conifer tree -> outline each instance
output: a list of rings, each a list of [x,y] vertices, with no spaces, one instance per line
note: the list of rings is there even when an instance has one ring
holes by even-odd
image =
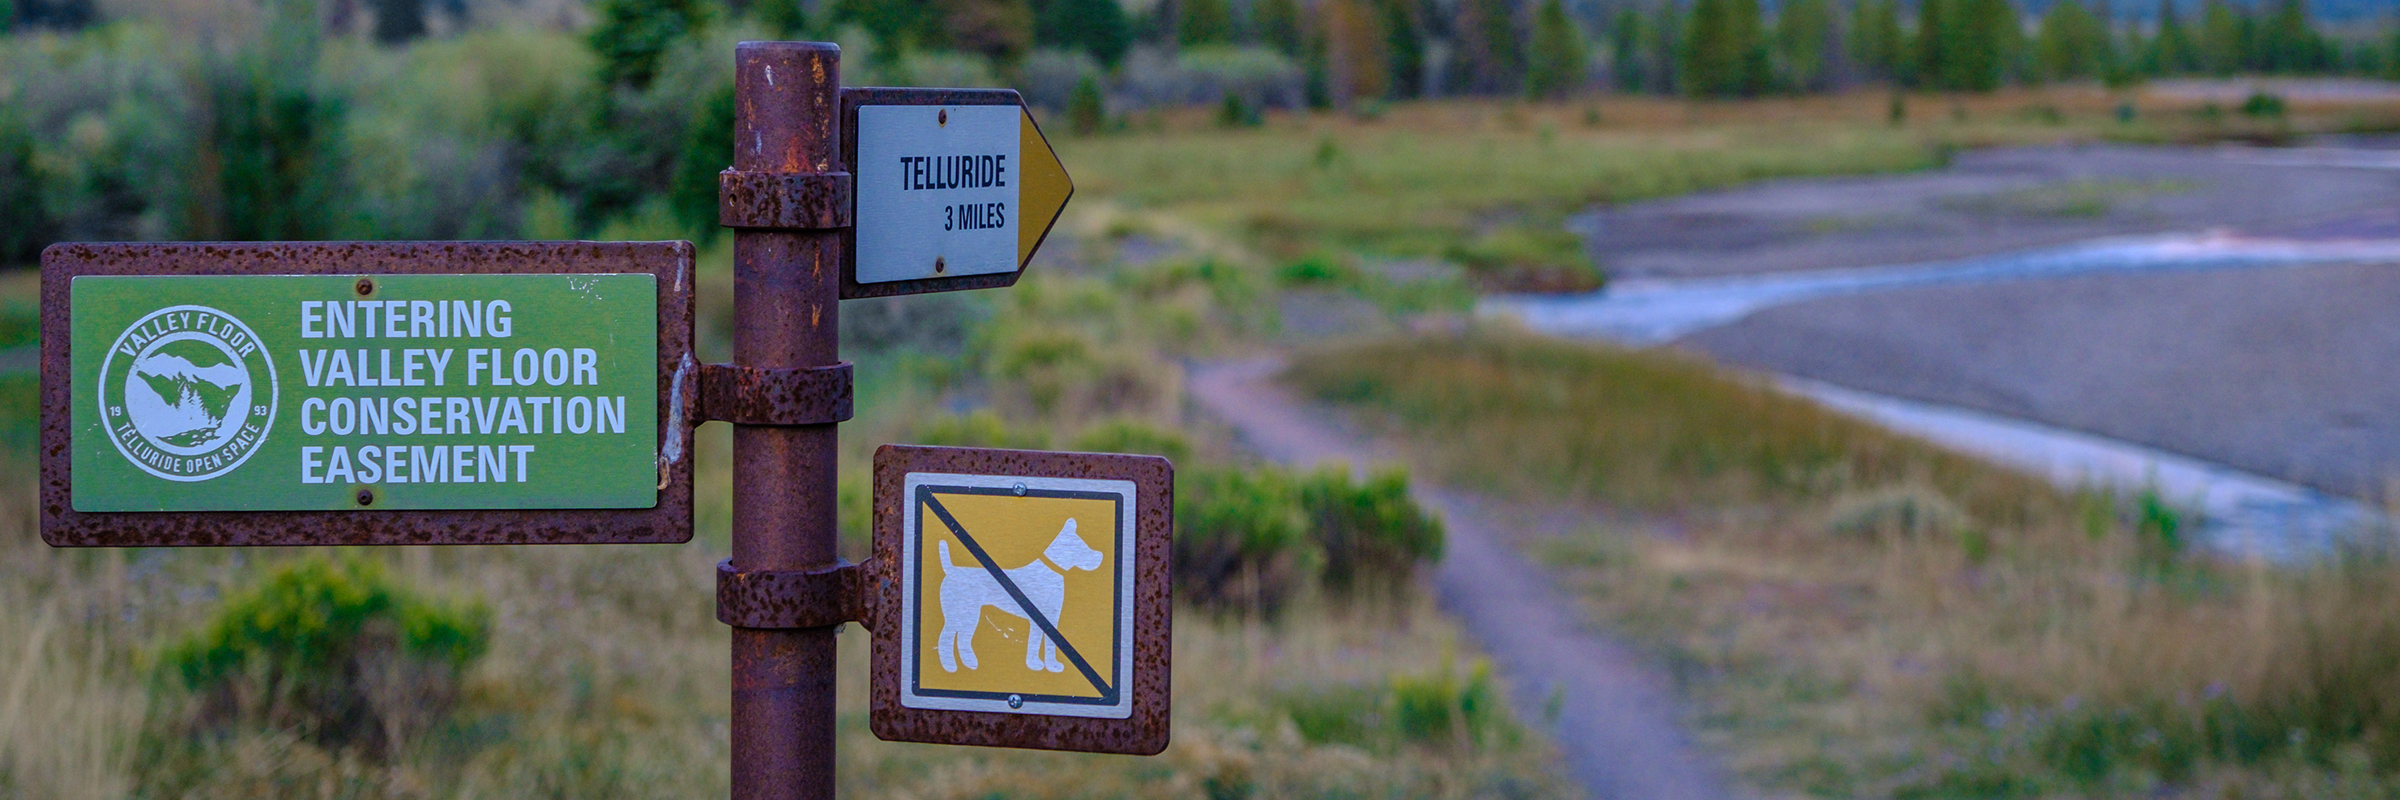
[[[2209,73],[2219,76],[2228,76],[2243,67],[2245,55],[2238,14],[2225,0],[2207,0],[2203,8],[2198,49],[2201,67]]]
[[[2260,26],[2252,10],[2244,7],[2237,7],[2236,19],[2242,66],[2246,69],[2256,71],[2264,71],[2267,67],[2267,59],[2262,44],[2263,38],[2260,34]]]
[[[1652,90],[1659,94],[1674,94],[1681,88],[1683,81],[1680,66],[1686,44],[1682,24],[1684,16],[1677,0],[1659,0],[1652,22],[1646,29],[1648,54],[1646,69]]]
[[[2035,47],[2035,61],[2038,74],[2045,80],[2071,80],[2099,75],[2106,64],[2104,53],[2107,48],[2107,33],[2096,16],[2078,0],[2056,0],[2040,21]]]
[[[1827,88],[1828,70],[1834,51],[1829,46],[1835,38],[1835,20],[1826,0],[1787,0],[1779,12],[1776,25],[1776,45],[1786,84],[1796,91],[1820,91]]]
[[[1948,46],[1955,38],[1950,12],[1951,0],[1921,0],[1911,63],[1911,81],[1919,85],[1938,88],[1942,87],[1949,72],[1949,59]]]
[[[1945,49],[1949,55],[1944,83],[1948,88],[1978,92],[1988,92],[1996,89],[2016,49],[2019,34],[2017,12],[2008,0],[1963,0],[1956,7],[1955,40]]]
[[[1893,80],[1899,76],[1899,63],[1904,35],[1900,24],[1897,0],[1859,0],[1853,8],[1850,42],[1852,58],[1868,76],[1876,79]]]
[[[1523,53],[1511,0],[1458,0],[1458,21],[1454,28],[1457,57],[1455,61],[1466,91],[1478,94],[1507,94],[1521,90],[1524,70]]]
[[[0,206],[10,210],[0,214],[0,265],[12,266],[31,264],[59,232],[43,201],[43,177],[36,164],[36,140],[33,132],[21,119],[19,109],[0,104]]]
[[[1234,24],[1229,0],[1176,0],[1176,42],[1184,47],[1228,43],[1234,40]]]
[[[1567,14],[1561,0],[1545,0],[1536,12],[1528,54],[1528,94],[1535,97],[1560,97],[1579,87],[1583,80],[1588,58],[1583,37]]]
[[[1114,66],[1129,48],[1131,36],[1129,22],[1117,0],[1049,0],[1036,5],[1036,40],[1044,45],[1086,51],[1105,66]]]
[[[2384,68],[2382,75],[2386,80],[2400,80],[2400,28],[2396,28],[2391,35],[2386,48]]]
[[[2300,72],[2311,71],[2319,67],[2319,45],[2310,23],[2303,0],[2279,0],[2260,31],[2263,68],[2271,72]]]
[[[1267,46],[1294,58],[1301,56],[1304,38],[1301,22],[1301,9],[1298,0],[1260,0],[1253,7],[1254,27],[1260,40]],[[1114,6],[1117,0],[1098,0]]]
[[[1688,90],[1695,94],[1715,96],[1743,96],[1756,94],[1765,88],[1772,78],[1757,0],[1698,0],[1693,9],[1691,38],[1687,49],[1684,68]]]
[[[2179,18],[2174,0],[2160,0],[2157,23],[2157,34],[2151,43],[2149,60],[2154,74],[2177,75],[2192,72],[2199,67],[2196,47]]]
[[[1381,17],[1381,27],[1385,40],[1386,71],[1389,77],[1389,95],[1395,99],[1409,99],[1422,95],[1425,67],[1425,44],[1413,5],[1409,0],[1374,0]]]
[[[1618,90],[1624,92],[1637,92],[1644,86],[1646,77],[1641,49],[1643,38],[1643,19],[1639,11],[1629,6],[1620,9],[1614,17],[1609,31],[1610,75]]]

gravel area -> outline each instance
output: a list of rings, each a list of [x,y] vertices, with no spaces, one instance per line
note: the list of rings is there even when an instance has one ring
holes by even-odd
[[[1905,289],[1815,300],[1769,309],[1727,326],[1691,334],[1676,343],[1731,363],[1910,399],[1950,404],[2096,433],[2349,495],[2374,498],[2400,476],[2400,266],[2366,264],[2080,277]],[[1916,175],[1824,181],[1794,181],[1606,210],[1584,217],[1595,249],[1624,276],[1672,278],[1877,265],[1992,254],[2124,233],[2224,229],[2247,235],[2311,238],[2400,238],[2400,170],[2337,165],[2349,142],[2300,151],[2107,147],[2020,148],[1963,155],[1950,169]]]
[[[2293,156],[2324,153],[2237,147],[2191,149],[2093,145],[1997,149],[1960,154],[1948,168],[1916,174],[1843,179],[1775,181],[1746,188],[1608,208],[1578,216],[1568,224],[1586,236],[1596,260],[1618,278],[1673,278],[1893,264],[1949,259],[2041,247],[2118,234],[2227,228],[2255,234],[2302,233],[2343,236],[2348,227],[2390,228],[2400,201],[2400,161],[2387,168],[2364,168]]]

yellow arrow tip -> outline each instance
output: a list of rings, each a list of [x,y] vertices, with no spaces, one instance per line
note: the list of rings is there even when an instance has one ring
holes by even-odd
[[[1021,271],[1057,220],[1073,191],[1072,181],[1051,147],[1028,112],[1021,110],[1020,167],[1019,214],[1019,262]]]

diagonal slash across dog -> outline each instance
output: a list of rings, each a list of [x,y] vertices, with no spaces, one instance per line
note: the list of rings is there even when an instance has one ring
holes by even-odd
[[[1028,670],[1058,672],[1065,668],[1058,659],[1061,654],[1102,694],[1109,694],[1108,685],[1058,629],[1053,622],[1063,605],[1066,569],[1094,570],[1101,566],[1104,555],[1087,545],[1077,533],[1075,520],[1070,517],[1040,558],[1021,567],[1004,571],[939,501],[929,493],[921,496],[926,506],[950,531],[983,569],[979,574],[953,562],[947,541],[938,545],[944,575],[940,589],[943,620],[936,647],[943,669],[955,673],[962,662],[967,669],[979,668],[971,643],[985,605],[1029,620],[1038,630],[1029,637],[1026,660]]]

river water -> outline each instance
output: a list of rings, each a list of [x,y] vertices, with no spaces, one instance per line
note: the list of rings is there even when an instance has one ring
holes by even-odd
[[[1497,296],[1483,301],[1479,314],[1515,318],[1533,330],[1566,337],[1597,339],[1637,346],[1664,344],[1692,333],[1735,322],[1763,309],[1822,298],[1930,286],[2047,279],[2074,275],[2276,268],[2400,261],[2400,239],[2328,241],[2255,238],[2219,233],[2119,237],[2023,252],[1945,261],[1849,269],[1702,278],[1625,280],[1596,293],[1566,296]],[[2355,500],[2193,458],[2091,434],[1960,408],[1915,402],[1787,376],[1777,378],[1776,385],[1847,414],[2067,485],[2096,486],[2122,492],[2157,491],[2164,499],[2201,514],[2200,541],[2223,552],[2285,560],[2323,552],[2344,538],[2391,527],[2381,511]]]

